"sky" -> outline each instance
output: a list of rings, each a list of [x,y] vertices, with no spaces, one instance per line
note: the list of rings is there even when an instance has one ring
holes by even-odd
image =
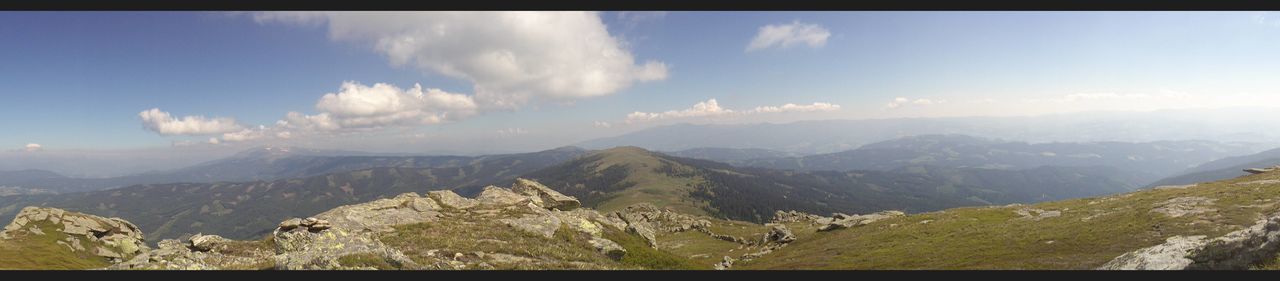
[[[538,150],[674,123],[749,123],[828,119],[970,116],[1024,116],[1093,111],[1142,111],[1189,108],[1270,107],[1280,104],[1280,13],[1256,12],[0,12],[0,132],[0,152],[21,153],[64,151],[206,150],[211,148],[282,144],[379,152],[490,152]]]

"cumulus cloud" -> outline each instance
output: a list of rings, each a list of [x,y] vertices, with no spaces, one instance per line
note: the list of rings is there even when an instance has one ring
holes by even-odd
[[[595,121],[593,124],[594,127],[601,128],[611,128],[612,126],[613,125],[608,122],[602,121]]]
[[[340,127],[375,127],[402,124],[432,124],[473,114],[477,106],[471,96],[450,93],[437,89],[424,90],[418,83],[408,90],[381,83],[368,86],[349,81],[342,84],[340,92],[326,94],[317,103],[315,107],[324,114],[329,121]]]
[[[629,123],[653,120],[679,118],[717,116],[731,114],[734,110],[725,109],[719,106],[715,98],[704,102],[699,102],[690,108],[682,110],[672,110],[660,113],[634,112],[626,116],[626,122]]]
[[[237,131],[243,129],[233,118],[207,118],[203,116],[187,116],[180,118],[174,118],[167,112],[162,111],[156,107],[137,114],[142,120],[145,129],[164,135],[209,135],[225,133]]]
[[[912,99],[904,97],[897,97],[885,106],[886,108],[893,109],[901,108],[906,106],[919,105],[932,105],[944,103],[947,101],[945,100],[935,100],[920,98],[916,99]]]
[[[717,117],[738,116],[754,114],[796,112],[810,112],[835,111],[840,109],[839,105],[829,103],[817,102],[807,105],[800,105],[792,103],[788,103],[780,106],[759,106],[749,110],[734,110],[721,107],[715,99],[710,99],[706,101],[698,103],[687,109],[679,110],[671,110],[657,113],[643,112],[638,111],[627,115],[624,121],[626,124],[667,119],[703,117]],[[597,128],[603,123],[607,126],[607,122],[597,122]]]
[[[840,106],[835,104],[827,103],[819,103],[821,102],[808,105],[799,105],[790,103],[779,106],[761,106],[751,110],[751,112],[764,113],[798,112],[808,112],[831,111],[839,110]]]
[[[505,108],[510,109],[537,99],[573,99],[607,95],[628,87],[636,82],[662,80],[667,77],[667,67],[663,62],[649,60],[641,63],[612,36],[596,12],[265,12],[253,14],[254,19],[260,23],[277,22],[327,25],[330,39],[364,44],[385,56],[395,66],[412,66],[425,71],[472,82],[475,102],[482,107]]]
[[[758,32],[746,48],[745,52],[749,52],[757,50],[776,47],[781,48],[789,48],[795,45],[805,45],[812,48],[816,48],[824,46],[828,38],[831,34],[827,29],[819,25],[802,23],[797,20],[787,24],[776,24],[760,27]]]
[[[40,144],[34,143],[29,143],[24,146],[22,150],[28,152],[30,152],[43,151],[44,147]]]

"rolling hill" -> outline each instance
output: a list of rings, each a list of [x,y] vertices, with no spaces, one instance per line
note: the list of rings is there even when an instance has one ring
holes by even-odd
[[[1162,179],[1148,185],[1148,187],[1167,185],[1182,185],[1222,180],[1247,175],[1247,173],[1242,170],[1248,168],[1268,167],[1280,165],[1280,149],[1273,149],[1255,154],[1235,157],[1230,157],[1209,162],[1187,170],[1177,175]]]
[[[712,161],[671,156],[634,147],[620,147],[592,153],[571,161],[524,175],[559,191],[582,199],[584,204],[607,212],[637,203],[650,203],[685,213],[756,222],[762,222],[779,210],[796,210],[825,214],[834,212],[865,213],[887,210],[922,212],[962,206],[1036,202],[1126,192],[1136,187],[1125,183],[1128,179],[1110,169],[1093,167],[1051,167],[1014,171],[982,169],[915,166],[893,171],[874,171],[864,170],[807,172],[757,168],[740,168]]]

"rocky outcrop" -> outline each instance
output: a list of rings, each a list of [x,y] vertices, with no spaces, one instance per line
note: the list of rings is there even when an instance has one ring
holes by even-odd
[[[1280,165],[1276,166],[1263,168],[1251,168],[1243,169],[1244,172],[1247,172],[1251,174],[1258,174],[1270,172],[1280,169]]]
[[[512,191],[534,198],[534,203],[548,209],[554,209],[563,211],[567,211],[581,207],[581,203],[576,198],[559,193],[535,181],[522,178],[517,178],[515,183],[512,187]]]
[[[1057,217],[1061,216],[1061,211],[1053,210],[1046,210],[1034,208],[1029,208],[1023,207],[1015,210],[1014,209],[1014,213],[1020,216],[1020,219],[1024,219],[1028,220],[1039,221],[1044,219]]]
[[[1176,236],[1168,238],[1165,243],[1123,254],[1103,265],[1098,269],[1111,270],[1171,270],[1194,269],[1219,269],[1236,270],[1247,269],[1253,264],[1274,259],[1277,251],[1280,250],[1280,215],[1274,215],[1247,228],[1229,233],[1220,237],[1206,240],[1206,236]]]
[[[443,190],[439,191],[432,191],[428,192],[428,197],[434,200],[444,207],[463,210],[474,207],[479,204],[476,200],[463,197],[449,190]]]
[[[1173,198],[1163,202],[1157,203],[1151,212],[1159,213],[1174,218],[1183,216],[1211,212],[1216,210],[1211,207],[1216,200],[1204,197],[1193,196],[1191,197],[1181,197]]]
[[[866,215],[849,215],[838,213],[834,214],[831,218],[823,219],[818,221],[822,226],[816,231],[827,231],[865,225],[889,218],[905,216],[904,212],[891,210],[878,212]]]
[[[188,247],[197,251],[209,251],[217,247],[226,245],[230,240],[217,235],[209,235],[197,234],[190,237],[189,240]]]
[[[724,256],[721,262],[714,265],[714,269],[719,270],[725,270],[731,268],[735,260],[734,258],[728,256]]]
[[[613,241],[599,237],[592,237],[589,242],[597,251],[604,254],[614,260],[621,260],[627,253],[626,249]]]
[[[775,223],[771,223],[766,225],[766,226],[770,228],[769,232],[765,236],[763,240],[767,243],[773,242],[774,243],[789,243],[795,241],[796,237],[791,231],[785,224]]]
[[[107,269],[148,269],[171,270],[212,270],[235,269],[262,269],[274,267],[273,257],[275,252],[270,247],[257,241],[240,241],[228,240],[216,235],[194,235],[185,243],[171,239],[166,239],[158,243],[159,248],[140,254],[132,259],[109,267]]]
[[[777,210],[770,222],[775,223],[798,222],[806,222],[815,224],[824,217],[818,215],[801,212],[793,210],[789,211],[785,211]]]
[[[142,233],[136,225],[118,218],[106,218],[52,208],[28,207],[22,209],[0,234],[0,239],[12,239],[18,236],[35,235],[63,235],[56,243],[65,247],[74,252],[86,251],[94,255],[118,261],[124,260],[149,249]],[[44,230],[49,229],[57,233],[50,233]]]
[[[526,215],[519,218],[507,219],[501,219],[500,221],[509,226],[517,230],[549,238],[554,237],[555,232],[561,227],[562,221],[557,217],[553,215]]]
[[[385,232],[393,230],[390,226],[434,221],[440,218],[441,205],[434,199],[422,197],[413,192],[402,194],[390,199],[381,199],[365,203],[338,207],[314,216],[319,220],[325,220],[326,224],[356,231],[366,231]],[[287,220],[281,224],[280,231],[288,231],[293,228],[287,226],[295,220]],[[307,227],[311,230],[323,230],[313,225]],[[302,226],[306,221],[296,221]],[[451,198],[446,195],[440,197]],[[458,195],[444,191],[448,194]],[[451,202],[461,202],[456,200]]]
[[[711,224],[708,220],[659,208],[649,203],[640,203],[626,207],[622,211],[617,211],[611,214],[626,224],[626,230],[630,233],[636,234],[646,239],[651,247],[657,248],[656,234],[660,231],[667,232],[680,232],[692,230],[696,230],[706,233],[711,234],[708,228]]]
[[[489,206],[507,206],[535,202],[529,197],[520,195],[511,190],[490,185],[485,187],[481,193],[476,198],[480,205]]]
[[[157,249],[146,249],[140,233],[135,226],[119,219],[85,218],[62,210],[29,208],[3,234],[26,235],[18,232],[44,233],[50,229],[36,227],[35,222],[51,220],[67,227],[55,229],[55,233],[67,232],[85,236],[78,239],[97,239],[119,243],[123,237],[132,237],[138,241],[138,250],[127,253],[80,243],[67,243],[68,247],[80,246],[77,251],[97,251],[118,261],[107,269],[163,269],[178,270],[263,269],[303,270],[318,269],[373,269],[366,262],[402,269],[482,269],[509,266],[546,264],[569,268],[602,269],[618,266],[503,253],[454,249],[412,249],[415,256],[411,259],[398,249],[383,243],[380,239],[395,234],[396,226],[450,220],[455,223],[475,225],[479,222],[501,222],[514,231],[522,231],[550,239],[557,239],[557,232],[569,231],[573,241],[615,261],[623,259],[627,254],[627,249],[606,237],[606,231],[624,232],[630,229],[653,242],[657,221],[651,224],[645,215],[638,215],[636,223],[628,223],[616,214],[605,215],[593,210],[577,207],[577,199],[560,194],[532,181],[520,180],[514,188],[521,188],[522,192],[494,186],[486,187],[476,199],[464,198],[450,191],[432,191],[425,197],[410,193],[360,204],[341,206],[307,218],[292,218],[281,221],[265,241],[236,241],[213,235],[197,234],[184,241],[162,240]],[[696,221],[662,214],[658,211],[650,216],[686,224],[685,229],[701,223]],[[490,239],[490,243],[506,244],[510,242]]]
[[[343,266],[338,262],[339,258],[350,255],[361,254],[373,254],[400,268],[411,269],[421,269],[418,265],[398,251],[383,244],[367,232],[360,231],[338,226],[313,232],[305,227],[299,227],[286,231],[278,229],[273,235],[276,255],[273,257],[276,269],[295,270],[324,269],[352,269]]]

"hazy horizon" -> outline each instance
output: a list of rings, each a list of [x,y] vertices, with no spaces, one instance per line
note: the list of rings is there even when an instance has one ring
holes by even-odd
[[[675,124],[783,124],[800,121],[914,118],[1001,117],[1049,120],[1132,114],[1167,132],[1190,121],[1160,112],[1210,112],[1218,116],[1186,116],[1198,124],[1185,140],[1216,134],[1258,134],[1257,141],[1273,141],[1273,127],[1232,127],[1267,118],[1280,103],[1279,83],[1268,77],[1280,69],[1280,14],[1267,12],[50,12],[40,13],[0,12],[0,36],[22,43],[0,46],[0,75],[10,106],[0,117],[11,120],[0,137],[0,169],[34,166],[59,153],[87,159],[135,159],[112,168],[118,172],[74,172],[103,175],[198,163],[266,144],[371,152],[470,155],[538,151]],[[1046,141],[1058,137],[1034,135],[1025,141]],[[1204,128],[1227,128],[1209,135]]]

